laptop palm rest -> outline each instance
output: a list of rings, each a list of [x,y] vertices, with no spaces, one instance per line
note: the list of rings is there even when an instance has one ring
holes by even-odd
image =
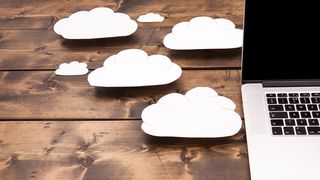
[[[269,133],[267,127],[265,113],[264,109],[265,105],[263,93],[263,89],[261,84],[245,84],[241,87],[242,92],[242,96],[244,113],[246,115],[245,120],[250,120],[250,123],[246,123],[246,131],[250,131],[250,134],[264,135]],[[245,111],[248,111],[250,108],[250,113]]]

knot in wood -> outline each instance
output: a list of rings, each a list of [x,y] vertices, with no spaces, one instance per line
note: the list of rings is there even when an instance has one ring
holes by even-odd
[[[84,167],[87,168],[94,162],[94,159],[88,155],[84,155],[86,156],[82,156],[78,158],[79,164]]]

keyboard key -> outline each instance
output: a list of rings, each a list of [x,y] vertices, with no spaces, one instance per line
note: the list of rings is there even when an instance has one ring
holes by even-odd
[[[290,119],[291,118],[300,118],[299,113],[297,112],[289,112]]]
[[[278,93],[277,96],[280,97],[287,97],[287,94],[285,93]]]
[[[314,93],[310,94],[313,96],[320,96],[320,93]]]
[[[288,104],[288,102],[287,98],[278,98],[278,104]]]
[[[320,127],[307,127],[308,133],[310,135],[320,135]]]
[[[310,95],[310,93],[300,93],[300,96],[309,97]]]
[[[283,126],[284,124],[282,119],[274,119],[276,120],[271,120],[271,125],[274,126]]]
[[[306,126],[307,124],[307,123],[306,119],[297,119],[296,122],[297,120],[297,125],[300,126]]]
[[[317,105],[311,104],[313,105],[307,105],[309,111],[313,111],[318,110],[318,109]]]
[[[295,111],[295,109],[294,105],[285,105],[285,110],[288,111]]]
[[[270,104],[277,104],[276,98],[267,98],[267,103]]]
[[[289,93],[289,97],[298,97],[300,95],[297,93]]]
[[[318,112],[312,112],[313,118],[319,118],[320,116],[320,112],[316,111]]]
[[[312,103],[320,103],[320,98],[312,97],[311,100]]]
[[[304,105],[296,105],[296,107],[297,111],[301,111],[306,110],[306,106]]]
[[[285,135],[294,135],[294,131],[293,127],[284,127],[284,129],[283,130]]]
[[[300,112],[301,118],[311,118],[311,116],[310,112]]]
[[[299,104],[299,99],[297,98],[289,98],[289,102],[292,104]]]
[[[300,103],[305,104],[310,103],[310,99],[308,98],[300,98]]]
[[[276,97],[276,94],[272,93],[268,93],[267,95],[266,93],[266,97]]]
[[[288,116],[287,112],[270,112],[269,114],[270,118],[288,118]]]
[[[280,127],[272,127],[272,134],[275,135],[283,135],[282,128]]]
[[[294,119],[286,119],[285,121],[285,125],[288,126],[295,126],[296,124]]]
[[[269,112],[270,111],[284,111],[283,105],[268,105]]]
[[[319,123],[317,119],[308,119],[309,125],[314,125],[319,126]]]
[[[305,127],[295,127],[296,133],[298,135],[306,135],[306,131]]]

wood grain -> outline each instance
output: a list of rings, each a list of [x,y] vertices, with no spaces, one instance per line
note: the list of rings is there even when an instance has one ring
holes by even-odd
[[[155,102],[161,97],[169,93],[176,92],[183,93],[195,87],[202,86],[207,86],[213,88],[221,95],[231,98],[237,105],[237,112],[242,115],[242,111],[240,91],[240,75],[238,70],[217,70],[213,71],[207,70],[185,70],[181,78],[172,84],[160,86],[133,88],[96,88],[90,87],[87,81],[87,76],[65,77],[57,76],[51,71],[16,71],[0,72],[0,118],[5,119],[87,119],[140,119],[141,112],[147,106]]]
[[[148,54],[161,54],[166,55],[183,68],[192,69],[203,68],[207,69],[214,68],[240,68],[241,48],[236,49],[222,50],[178,51],[170,50],[164,47],[162,41],[165,35],[172,30],[169,28],[145,28],[139,30],[131,36],[127,37],[107,39],[91,40],[66,40],[51,31],[43,30],[6,30],[0,31],[0,70],[28,70],[32,69],[45,70],[54,70],[62,63],[74,60],[82,61],[88,63],[91,70],[101,66],[106,58],[125,49],[134,48],[144,49]]]
[[[0,70],[6,71],[9,70],[56,70],[61,63],[70,62],[74,60],[84,62],[88,64],[89,69],[95,69],[101,66],[105,60],[110,56],[116,54],[125,49],[121,48],[113,48],[111,47],[107,48],[103,47],[98,49],[78,50],[45,50],[47,49],[31,51],[0,51]],[[173,61],[184,69],[220,69],[225,68],[236,69],[240,69],[241,55],[241,49],[219,50],[208,50],[186,51],[176,51],[167,49],[167,48],[155,46],[143,46],[139,48],[145,51],[150,55],[155,54],[160,54],[168,56]]]
[[[228,138],[210,139],[159,138],[144,134],[140,129],[141,122],[135,121],[90,122],[74,121],[66,122],[48,121],[46,122],[0,122],[0,176],[6,180],[17,179],[128,179],[211,179],[215,180],[228,179],[234,179],[245,180],[249,179],[247,152],[243,128],[237,135]]]
[[[163,42],[164,37],[171,32],[171,28],[140,28],[133,34],[127,37],[107,38],[102,39],[82,40],[70,40],[64,39],[58,35],[52,30],[4,30],[0,31],[0,51],[40,51],[49,50],[53,51],[62,50],[67,50],[71,52],[80,50],[84,51],[91,50],[101,50],[99,51],[107,50],[111,48],[137,48],[145,46],[153,46],[164,47]]]
[[[42,29],[51,29],[56,21],[57,21],[55,17],[53,16],[45,16],[37,15],[33,16],[15,15],[7,15],[5,16],[1,16],[0,19],[0,30],[23,30]]]
[[[110,38],[87,40],[67,40],[58,35],[52,30],[4,30],[0,31],[0,50],[11,51],[31,50],[35,51],[52,50],[66,50],[71,51],[78,50],[88,50],[92,49],[97,50],[102,50],[105,48],[117,47],[128,48],[138,48],[144,45],[148,45],[161,46],[163,37],[172,30],[169,28],[156,28],[158,29],[150,28],[139,28],[133,35],[126,37]]]
[[[164,15],[171,16],[173,13],[176,17],[190,15],[190,16],[201,15],[205,15],[212,14],[216,12],[236,12],[243,11],[243,0],[196,0],[198,1],[190,0],[186,0],[182,2],[179,0],[172,0],[168,1],[160,0],[147,0],[149,1],[141,0],[89,0],[91,1],[83,0],[59,0],[46,1],[30,0],[26,1],[14,0],[8,1],[0,1],[0,15],[54,15],[67,16],[77,11],[84,10],[89,10],[96,7],[108,7],[118,12],[123,12],[135,17],[150,12],[158,12]]]
[[[55,23],[60,19],[67,17],[72,14],[67,14],[66,16],[58,15],[60,16],[38,15],[7,15],[0,17],[0,30],[48,30],[52,29]],[[172,28],[176,24],[185,21],[190,21],[193,17],[200,16],[209,16],[213,18],[225,18],[230,20],[234,22],[238,27],[242,27],[243,17],[243,12],[241,11],[230,12],[224,11],[219,12],[215,11],[204,13],[197,11],[195,11],[199,13],[187,14],[172,14],[168,15],[164,14],[161,15],[166,18],[163,22],[159,23],[145,23],[137,22],[140,28],[149,28],[168,27]],[[130,17],[135,20],[139,17],[139,14],[134,15]]]

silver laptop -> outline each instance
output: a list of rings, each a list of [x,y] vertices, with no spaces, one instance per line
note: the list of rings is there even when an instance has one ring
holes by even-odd
[[[278,3],[282,1],[268,1],[246,0],[245,5],[243,57],[242,58],[242,96],[248,148],[251,180],[311,180],[320,179],[320,67],[316,65],[319,60],[319,36],[320,32],[315,26],[319,21],[316,14],[316,6],[309,2],[293,1],[286,1],[285,6]]]

